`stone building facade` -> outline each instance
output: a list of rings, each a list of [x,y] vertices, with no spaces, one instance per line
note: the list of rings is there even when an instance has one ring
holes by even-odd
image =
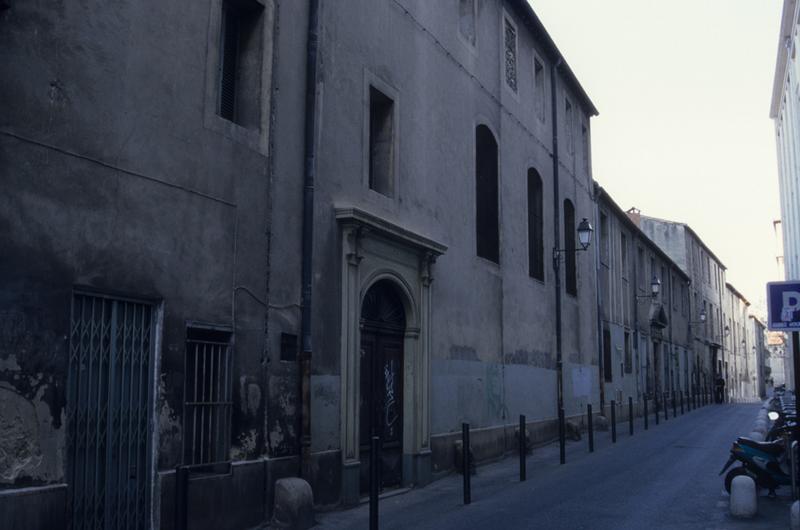
[[[702,391],[711,391],[714,379],[717,374],[724,374],[725,352],[723,341],[724,331],[722,308],[725,290],[725,266],[694,230],[686,224],[635,214],[634,218],[644,232],[661,248],[689,275],[691,283],[689,290],[690,302],[688,315],[693,343],[692,347],[695,357],[692,378],[695,385]]]
[[[355,503],[366,490],[370,432],[383,433],[384,486],[421,485],[452,470],[462,421],[472,425],[475,457],[480,461],[500,456],[510,449],[519,414],[525,414],[536,440],[554,436],[560,387],[566,416],[577,416],[598,393],[595,281],[592,253],[574,252],[580,219],[593,217],[589,119],[596,110],[526,1],[472,1],[352,0],[344,9],[326,3],[321,16],[313,251],[313,325],[311,333],[309,479],[321,504]],[[284,229],[273,234],[274,249],[294,247],[301,222],[295,215],[302,184],[295,181],[293,199],[275,201],[275,217],[285,219]],[[302,288],[289,267],[272,273],[274,305],[285,306],[297,300]],[[290,309],[273,311],[269,326],[275,333],[300,334],[299,323]],[[288,161],[279,148],[276,163],[302,168],[301,152]],[[286,86],[293,65],[286,61],[278,82]],[[562,333],[559,341],[556,332],[557,303],[561,304]],[[557,281],[553,250],[571,249],[558,255]]]
[[[534,443],[555,438],[559,415],[581,424],[588,403],[602,410],[613,400],[706,388],[721,347],[719,327],[724,267],[686,225],[659,228],[651,218],[628,217],[592,179],[590,118],[598,112],[528,3],[522,0],[350,0],[346,1],[202,0],[182,9],[165,2],[123,6],[91,0],[76,5],[14,2],[0,12],[0,94],[10,105],[0,118],[0,312],[0,510],[10,528],[173,527],[186,517],[190,528],[250,528],[270,519],[275,480],[298,475],[310,481],[317,506],[356,504],[368,485],[370,435],[381,437],[382,487],[421,486],[452,471],[462,422],[469,422],[477,462],[499,458],[514,448],[518,416],[524,414]],[[596,228],[587,250],[576,237],[584,219]],[[657,298],[648,294],[653,276],[661,282]],[[697,321],[704,304],[710,320],[703,328]]]
[[[6,103],[0,117],[0,308],[0,508],[4,528],[170,528],[175,516],[175,467],[192,465],[190,525],[194,528],[240,528],[259,524],[265,517],[266,436],[267,269],[271,223],[270,171],[272,71],[276,13],[272,0],[252,0],[234,7],[223,0],[206,0],[180,7],[172,2],[112,3],[91,0],[86,2],[6,3],[0,13],[0,96]],[[237,71],[231,60],[247,66]]]
[[[632,217],[618,206],[602,187],[597,186],[597,242],[599,307],[602,399],[625,403],[630,395],[640,407],[644,398],[662,400],[665,393],[692,392],[691,376],[694,359],[689,332],[689,276],[637,226]]]

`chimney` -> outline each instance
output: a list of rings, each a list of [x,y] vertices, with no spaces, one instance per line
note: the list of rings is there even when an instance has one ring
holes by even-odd
[[[632,206],[626,213],[630,220],[636,224],[636,226],[641,228],[641,214],[640,210]]]

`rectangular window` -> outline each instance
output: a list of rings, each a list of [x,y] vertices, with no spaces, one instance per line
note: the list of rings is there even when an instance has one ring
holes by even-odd
[[[189,327],[187,331],[185,360],[184,413],[184,464],[202,464],[226,461],[230,459],[229,453],[230,445],[232,405],[232,377],[231,332],[197,327]]]
[[[688,295],[686,285],[683,283],[681,283],[681,301],[682,315],[685,316],[687,315],[688,301]]]
[[[393,196],[394,178],[394,101],[374,87],[370,87],[369,146],[369,188],[389,197]]]
[[[573,130],[574,126],[573,121],[573,108],[571,102],[567,99],[565,99],[565,113],[564,122],[567,152],[570,154],[574,154],[574,134]]]
[[[590,159],[589,138],[589,134],[587,125],[583,124],[581,128],[581,141],[583,164],[584,170],[588,175],[590,172]]]
[[[646,280],[646,276],[644,256],[644,251],[642,247],[637,247],[637,274],[638,286],[640,290],[644,290],[647,284]]]
[[[219,85],[218,114],[223,118],[247,128],[258,128],[260,124],[261,95],[261,77],[263,6],[252,0],[223,0],[219,49]]]
[[[504,38],[505,60],[505,83],[512,92],[517,93],[517,30],[513,23],[508,18],[504,18]]]
[[[628,239],[624,233],[621,236],[621,273],[623,278],[629,278],[628,269]]]
[[[609,234],[608,219],[607,215],[601,213],[600,220],[600,258],[602,262],[608,264],[609,262]]]
[[[543,65],[538,58],[534,58],[534,65],[533,70],[534,78],[533,82],[534,88],[534,101],[536,114],[538,119],[543,122],[545,121],[546,96],[545,93],[545,73]]]
[[[565,284],[567,295],[577,296],[577,288],[576,245],[576,233],[575,214],[574,207],[571,201],[565,199],[564,204],[564,248],[568,250],[565,253]]]
[[[293,334],[281,333],[280,338],[280,360],[286,362],[296,362],[298,349],[298,339],[297,335]]]
[[[678,305],[678,301],[676,293],[675,284],[675,276],[671,274],[670,279],[670,288],[671,302],[673,306],[673,311],[677,311]]]
[[[542,181],[537,171],[531,168],[528,172],[528,229],[529,263],[529,275],[534,278],[544,281],[544,255],[543,232],[543,198]]]
[[[624,332],[624,371],[628,374],[632,373],[633,364],[632,357],[632,353],[631,334],[628,332]]]
[[[603,349],[603,366],[604,380],[607,382],[612,382],[613,380],[612,352],[611,335],[609,329],[604,329],[602,333]]]
[[[476,0],[459,0],[459,30],[461,35],[467,43],[474,47],[476,44]]]

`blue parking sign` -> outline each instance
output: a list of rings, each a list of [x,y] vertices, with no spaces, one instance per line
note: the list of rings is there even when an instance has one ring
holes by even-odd
[[[791,282],[768,282],[767,287],[768,317],[768,329],[774,331],[800,331],[800,282],[795,281]]]

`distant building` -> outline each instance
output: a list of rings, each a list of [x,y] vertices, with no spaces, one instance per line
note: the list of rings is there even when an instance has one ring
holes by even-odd
[[[726,282],[723,297],[724,304],[723,309],[724,326],[723,330],[724,344],[727,355],[723,369],[726,379],[728,396],[733,399],[741,399],[754,397],[755,393],[753,389],[755,381],[752,374],[755,374],[755,354],[751,349],[753,339],[752,332],[748,332],[750,303],[734,286]]]
[[[660,247],[650,240],[614,201],[602,187],[596,185],[597,209],[596,226],[597,238],[595,251],[597,258],[601,352],[600,365],[602,398],[620,400],[632,395],[638,404],[642,397],[653,398],[667,393],[693,391],[697,374],[689,330],[689,277]]]
[[[687,224],[645,216],[635,210],[629,210],[629,214],[647,236],[653,241],[684,270],[691,280],[689,290],[690,306],[689,317],[693,342],[691,349],[694,351],[697,370],[697,384],[702,388],[710,388],[716,374],[726,375],[726,359],[724,347],[724,317],[722,309],[725,286],[725,275],[726,267],[697,234]]]

